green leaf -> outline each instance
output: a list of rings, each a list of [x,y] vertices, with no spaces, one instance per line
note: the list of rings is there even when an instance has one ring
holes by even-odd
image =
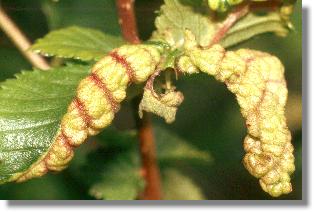
[[[203,46],[209,45],[210,42],[217,27],[208,15],[201,13],[197,11],[190,5],[184,5],[178,0],[165,0],[165,4],[161,8],[160,15],[156,18],[155,23],[157,30],[153,35],[153,39],[163,39],[171,45],[175,47],[181,47],[184,41],[184,35],[185,29],[190,29],[194,33],[199,44]]]
[[[73,26],[66,28],[62,29],[53,31],[48,34],[42,39],[38,39],[34,45],[31,48],[32,51],[42,54],[46,56],[55,56],[65,58],[72,58],[86,61],[93,60],[98,60],[104,56],[110,51],[114,48],[121,46],[125,43],[122,38],[102,33],[102,32],[97,30],[86,28]]]
[[[99,145],[97,149],[89,153],[85,163],[80,165],[74,170],[71,171],[89,188],[89,194],[97,199],[116,200],[132,200],[137,198],[138,194],[143,190],[144,182],[140,175],[141,164],[138,149],[138,142],[136,132],[131,130],[129,131],[121,131],[117,130],[112,126],[110,126],[95,137],[93,140],[96,140]]]
[[[211,156],[208,152],[201,150],[190,144],[186,141],[170,131],[163,128],[157,125],[158,126],[154,126],[154,133],[156,141],[158,159],[161,163],[166,161],[191,160],[203,161],[204,162],[209,163],[213,160]]]
[[[114,126],[107,126],[109,127],[105,129],[97,135],[97,139],[98,139],[102,142],[98,142],[104,147],[113,149],[118,148],[119,150],[124,149],[128,149],[132,148],[138,144],[137,134],[137,130],[125,130],[123,131],[115,129]]]
[[[206,199],[199,186],[188,177],[184,175],[176,169],[169,169],[169,168],[162,171],[162,178],[163,194],[164,194],[163,198],[167,200],[202,200]]]
[[[97,199],[116,200],[131,200],[136,199],[140,191],[142,191],[144,183],[140,175],[140,161],[138,151],[137,152],[134,144],[127,149],[118,148],[115,146],[112,148],[108,146],[99,148],[89,154],[85,165],[78,167],[77,172],[75,169],[74,171],[80,180],[90,188],[88,193]],[[118,132],[116,138],[116,139],[120,139]]]
[[[224,20],[222,19],[213,19],[213,13],[211,13],[207,10],[199,3],[192,4],[187,0],[165,0],[165,4],[161,6],[160,14],[156,19],[155,24],[157,29],[153,34],[152,39],[163,40],[167,42],[175,48],[181,48],[184,41],[184,35],[185,29],[189,29],[196,37],[197,42],[202,46],[208,46],[211,42],[215,34],[220,27]],[[259,34],[269,32],[273,32],[281,36],[285,36],[288,32],[285,22],[281,18],[279,12],[269,12],[265,11],[261,16],[251,12],[243,18],[238,21],[229,31],[221,42],[224,47],[229,47],[251,38]]]
[[[201,161],[207,163],[212,163],[213,159],[209,152],[201,150],[196,147],[177,135],[170,131],[158,125],[154,125],[154,133],[157,150],[157,158],[160,163],[182,161]],[[119,131],[112,128],[114,127],[110,127],[102,131],[96,138],[101,141],[100,143],[103,147],[113,149],[124,150],[132,148],[136,149],[138,146],[138,140],[137,136],[136,131],[132,130],[124,131]]]
[[[21,173],[25,171],[44,154],[46,153],[53,141],[55,135],[59,127],[59,123],[75,93],[76,88],[80,80],[86,76],[89,72],[90,66],[70,65],[66,67],[53,69],[45,72],[37,70],[31,71],[25,71],[16,75],[16,79],[10,79],[1,84],[0,95],[0,183],[4,183],[12,180]]]
[[[140,175],[140,163],[137,150],[136,152],[133,148],[126,151],[122,151],[111,149],[100,149],[97,153],[91,154],[89,159],[88,164],[83,170],[85,178],[91,185],[89,193],[97,199],[116,200],[131,200],[136,199],[139,193],[143,188],[144,183]]]
[[[231,28],[219,44],[223,45],[225,47],[229,47],[251,38],[259,34],[269,32],[273,32],[278,35],[283,36],[287,35],[288,30],[281,18],[278,12],[270,12],[263,15],[259,15],[252,13],[250,13],[246,16],[240,20]]]
[[[144,182],[139,173],[141,167],[137,136],[135,131],[117,131],[113,127],[109,127],[96,136],[95,138],[101,146],[97,151],[91,152],[85,165],[81,165],[77,170],[73,170],[84,183],[90,187],[90,194],[98,199],[117,200],[126,200],[135,199],[143,189]],[[170,132],[158,126],[154,126],[154,130],[156,138],[157,152],[157,159],[161,166],[161,171],[164,182],[164,193],[171,199],[203,199],[201,193],[197,187],[188,176],[184,176],[176,171],[174,172],[168,172],[170,164],[172,167],[176,166],[178,161],[185,162],[185,167],[195,168],[195,163],[189,164],[190,161],[202,162],[206,164],[210,163],[212,159],[209,153],[198,149],[192,145]],[[181,180],[185,185],[180,187],[181,181],[178,182],[174,188],[170,188],[171,182],[177,179]],[[187,190],[192,193],[186,194]]]

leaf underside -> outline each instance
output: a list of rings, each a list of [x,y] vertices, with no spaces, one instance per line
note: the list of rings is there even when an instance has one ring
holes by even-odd
[[[221,40],[220,44],[225,47],[233,46],[239,43],[249,39],[255,36],[263,33],[272,32],[276,33],[278,35],[283,36],[287,34],[288,30],[281,18],[279,12],[269,12],[263,16],[252,13],[250,13],[246,16],[238,21],[228,32],[225,37]]]

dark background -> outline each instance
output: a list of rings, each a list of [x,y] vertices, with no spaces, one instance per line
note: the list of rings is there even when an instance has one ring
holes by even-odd
[[[154,124],[165,127],[199,148],[208,151],[214,159],[211,163],[197,167],[178,165],[183,172],[191,177],[202,189],[207,199],[271,199],[268,194],[262,192],[256,179],[247,173],[241,162],[244,152],[242,146],[242,140],[246,134],[244,121],[239,112],[239,108],[233,95],[226,89],[224,85],[205,75],[199,75],[186,78],[180,78],[176,86],[185,94],[185,100],[179,109],[175,123],[167,125],[159,118],[154,116],[153,120]],[[32,41],[43,36],[50,30],[72,25],[76,25],[96,28],[105,32],[118,35],[120,31],[117,24],[114,0],[91,0],[87,1],[69,0],[56,3],[50,0],[34,0],[30,1],[20,0],[1,0],[2,5],[8,13]],[[285,38],[281,38],[271,34],[266,34],[256,37],[233,48],[251,48],[272,53],[280,58],[286,68],[286,76],[289,92],[289,98],[286,112],[289,126],[292,132],[296,159],[296,170],[292,181],[294,190],[291,194],[283,196],[279,199],[302,199],[302,72],[302,24],[301,1],[298,1],[292,21],[296,29]],[[69,169],[57,174],[49,174],[41,178],[20,184],[9,184],[0,186],[0,199],[94,199],[88,195],[87,190],[76,177],[70,164]],[[16,73],[23,69],[30,70],[31,66],[15,48],[2,31],[0,31],[0,81],[10,78]],[[153,22],[162,0],[136,0],[136,9],[140,33],[143,40],[148,38],[154,28]],[[128,115],[128,105],[127,103],[118,118],[124,117],[123,125],[118,119],[116,123],[118,128],[126,128],[133,125],[132,115]],[[88,144],[80,147],[75,157],[79,157],[84,148],[88,148]]]

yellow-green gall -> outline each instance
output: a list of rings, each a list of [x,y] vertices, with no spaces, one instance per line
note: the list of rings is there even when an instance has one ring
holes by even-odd
[[[295,168],[294,164],[293,147],[291,143],[291,136],[287,126],[286,119],[284,113],[288,93],[284,76],[284,68],[279,59],[269,54],[257,51],[246,49],[242,49],[235,51],[226,51],[219,45],[215,45],[209,48],[200,48],[196,43],[195,39],[191,33],[187,31],[184,60],[185,64],[189,64],[189,69],[183,70],[184,66],[179,67],[185,73],[194,73],[190,71],[195,69],[213,76],[218,80],[225,83],[230,91],[234,93],[240,106],[241,112],[245,119],[248,130],[248,134],[244,140],[244,148],[246,152],[243,161],[245,167],[252,175],[260,179],[260,184],[263,190],[276,197],[291,192],[292,188],[290,177]],[[195,67],[191,69],[191,62]]]
[[[47,152],[25,172],[17,174],[14,180],[19,181],[23,181],[44,175],[48,170],[59,171],[66,168],[73,155],[73,148],[79,146],[86,140],[88,136],[97,134],[104,128],[111,124],[115,113],[119,110],[120,102],[125,99],[127,86],[131,83],[138,83],[146,81],[148,77],[154,73],[160,61],[160,49],[153,45],[125,45],[112,51],[106,56],[96,63],[93,67],[90,75],[81,81],[77,89],[76,96],[69,106],[67,112],[62,118],[59,130],[55,138]]]

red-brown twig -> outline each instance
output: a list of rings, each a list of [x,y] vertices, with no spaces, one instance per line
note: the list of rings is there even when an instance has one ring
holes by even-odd
[[[157,200],[161,199],[161,184],[160,179],[159,168],[157,164],[155,142],[154,138],[152,125],[149,114],[144,113],[142,119],[137,118],[137,125],[139,137],[140,145],[140,150],[142,165],[141,173],[145,180],[145,187],[144,191],[140,196],[141,199],[150,200]],[[124,38],[129,42],[135,44],[140,43],[137,30],[136,23],[134,8],[134,0],[116,0],[118,11],[119,17],[119,21],[122,31]]]
[[[142,166],[141,173],[145,180],[146,185],[144,191],[140,196],[141,199],[148,200],[161,200],[161,185],[159,169],[156,156],[156,150],[151,120],[149,114],[143,113],[142,119],[138,121],[138,129],[140,144],[140,150],[142,161]]]
[[[282,1],[280,0],[269,0],[271,1],[254,2],[250,2],[250,9],[251,11],[260,10],[266,10],[270,11],[275,10],[282,5]]]
[[[0,5],[0,28],[3,28],[2,29],[15,45],[28,61],[35,67],[40,69],[45,70],[49,69],[50,67],[46,61],[40,56],[29,51],[27,50],[30,48],[31,44],[30,42],[23,33],[18,27],[11,19]]]
[[[230,12],[227,17],[221,25],[220,27],[214,36],[209,46],[211,46],[215,44],[220,42],[230,29],[237,21],[243,17],[248,14],[249,11],[264,10],[274,10],[278,8],[281,4],[282,3],[278,0],[270,0],[272,1],[258,2],[252,2],[241,5],[234,9],[234,11]]]
[[[136,44],[140,43],[140,38],[139,40],[137,28],[136,19],[134,11],[134,0],[116,0],[117,8],[118,9],[119,23],[120,24],[123,36],[127,41],[131,43]]]
[[[249,11],[249,7],[248,5],[244,5],[237,8],[232,12],[229,14],[216,33],[213,38],[210,44],[210,46],[219,42],[225,35],[234,24],[242,17],[246,15]]]

